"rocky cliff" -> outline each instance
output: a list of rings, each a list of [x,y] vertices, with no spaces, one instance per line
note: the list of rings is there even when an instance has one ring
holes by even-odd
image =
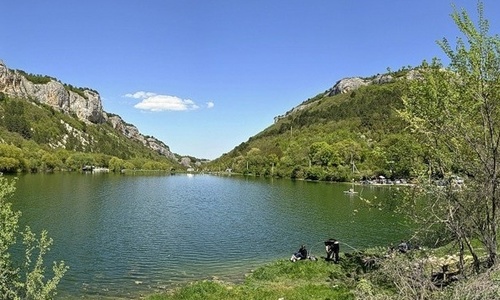
[[[326,92],[324,96],[328,97],[333,96],[337,94],[341,94],[350,92],[364,86],[372,84],[380,84],[387,83],[393,81],[393,77],[387,73],[383,75],[378,75],[373,78],[367,79],[359,77],[351,77],[342,79],[336,82],[334,86],[328,90]]]
[[[74,114],[79,119],[89,124],[101,124],[107,122],[120,133],[132,140],[138,141],[147,147],[167,157],[175,159],[175,155],[170,151],[169,147],[162,142],[153,137],[149,137],[142,135],[136,127],[123,121],[118,115],[109,115],[103,110],[101,98],[98,92],[88,89],[74,88],[69,85],[64,84],[51,77],[41,76],[36,78],[42,78],[41,83],[21,71],[9,69],[0,59],[0,92],[10,97],[16,97],[24,99],[28,99],[48,105],[67,114]]]
[[[358,89],[363,86],[374,84],[382,84],[394,81],[394,77],[389,74],[380,74],[370,78],[353,77],[349,77],[339,80],[319,98],[313,101],[308,100],[295,107],[283,115],[277,116],[273,119],[275,123],[281,119],[289,115],[305,109],[309,107],[313,102],[321,100],[321,97],[330,97],[339,94],[344,94]]]
[[[0,60],[0,91],[9,96],[14,97],[31,99],[37,102],[43,103],[69,114],[74,113],[79,119],[89,123],[99,124],[105,121],[104,114],[100,97],[97,92],[86,89],[82,89],[83,96],[66,88],[63,84],[56,80],[45,77],[48,82],[41,84],[32,82],[24,75],[20,71],[8,69],[6,65]]]
[[[111,124],[113,128],[120,132],[128,138],[134,140],[141,142],[145,146],[155,151],[160,154],[173,159],[176,159],[175,155],[171,152],[168,146],[161,141],[153,137],[140,134],[139,130],[134,125],[126,123],[120,116],[116,115],[106,115],[107,121]]]

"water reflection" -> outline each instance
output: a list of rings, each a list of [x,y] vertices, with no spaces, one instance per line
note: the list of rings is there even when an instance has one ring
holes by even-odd
[[[78,174],[22,175],[17,184],[14,206],[23,212],[22,222],[28,222],[35,230],[48,229],[55,242],[48,261],[64,259],[71,268],[61,283],[60,294],[64,296],[94,295],[100,298],[107,296],[133,297],[138,292],[151,292],[155,289],[190,280],[217,276],[221,278],[240,276],[256,266],[280,258],[286,258],[304,242],[318,256],[323,255],[322,240],[333,237],[354,248],[388,244],[403,237],[405,233],[398,225],[398,219],[388,212],[364,209],[359,198],[344,195],[345,185],[284,180],[201,175],[151,176],[124,176],[109,174],[86,175]],[[388,189],[365,189],[359,194],[365,197],[387,197]],[[350,250],[343,246],[341,251]]]

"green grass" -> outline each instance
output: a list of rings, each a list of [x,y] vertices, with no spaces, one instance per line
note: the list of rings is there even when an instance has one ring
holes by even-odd
[[[435,289],[430,281],[431,270],[427,270],[431,265],[427,262],[425,266],[419,264],[431,257],[438,261],[458,252],[456,245],[452,243],[436,249],[420,250],[412,251],[406,254],[395,253],[387,256],[384,248],[373,248],[360,252],[341,254],[341,264],[335,264],[321,260],[317,261],[304,260],[293,263],[288,260],[280,260],[257,269],[247,276],[243,283],[238,284],[213,280],[194,282],[160,294],[150,295],[145,299],[154,300],[180,300],[215,299],[219,300],[232,299],[238,300],[267,299],[279,300],[302,299],[339,299],[343,300],[360,299],[412,299],[416,294],[428,299],[454,299],[463,294],[462,299],[479,299],[472,296],[483,293],[494,295],[500,294],[500,266],[495,267],[488,272],[476,275],[469,273],[469,278],[443,289]],[[367,259],[375,263],[367,265]],[[418,285],[427,281],[427,285]],[[423,270],[417,266],[423,266]]]
[[[157,300],[215,299],[219,300],[228,299],[275,299],[343,299],[347,300],[355,298],[350,291],[349,287],[345,285],[345,276],[341,266],[323,261],[300,261],[293,263],[287,260],[281,260],[260,268],[251,273],[241,285],[215,281],[204,281],[194,282],[172,291],[162,294],[151,295],[146,299]]]

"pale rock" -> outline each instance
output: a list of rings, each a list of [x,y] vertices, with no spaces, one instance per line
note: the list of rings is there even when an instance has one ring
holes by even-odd
[[[102,102],[99,93],[88,89],[83,89],[84,96],[65,88],[63,84],[53,79],[44,84],[36,84],[30,81],[19,72],[15,70],[8,69],[4,62],[0,59],[0,91],[10,97],[17,97],[31,100],[48,105],[67,114],[75,114],[77,118],[87,123],[100,124],[108,121],[116,130],[132,140],[138,141],[147,147],[155,151],[161,155],[174,159],[176,158],[167,145],[155,138],[142,135],[136,127],[123,121],[120,116],[114,115],[109,116],[103,111]],[[83,133],[77,136],[82,141],[89,137]],[[64,146],[66,138],[56,144],[52,146]],[[75,136],[74,130],[71,130]]]
[[[66,89],[62,83],[52,79],[48,83],[42,84],[37,84],[30,81],[16,70],[11,70],[0,60],[0,91],[9,96],[30,99],[40,103],[46,104],[68,114],[74,113],[79,119],[89,123],[101,124],[104,121],[102,104],[99,93],[84,89],[85,98],[76,93]]]
[[[105,118],[112,126],[115,129],[130,139],[138,141],[149,148],[155,151],[159,154],[168,157],[172,159],[176,159],[175,155],[172,153],[167,145],[161,141],[153,137],[149,136],[145,136],[140,133],[138,129],[134,125],[126,123],[120,116],[116,115],[109,115],[105,114]]]
[[[363,79],[359,77],[351,77],[349,78],[345,78],[338,81],[337,82],[332,88],[327,91],[325,96],[330,97],[328,96],[333,96],[339,94],[343,94],[357,89],[362,86],[365,86],[371,83],[369,82],[371,81]]]

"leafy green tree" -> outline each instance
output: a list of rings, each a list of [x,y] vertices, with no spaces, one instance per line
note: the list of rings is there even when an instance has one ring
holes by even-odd
[[[58,284],[68,268],[63,262],[54,263],[52,269],[53,278],[48,279],[45,270],[44,257],[48,252],[53,241],[48,236],[47,231],[42,231],[40,237],[37,237],[28,226],[23,232],[20,232],[18,223],[21,213],[12,210],[12,204],[7,200],[15,192],[14,181],[10,182],[5,178],[0,175],[0,299],[10,300],[19,299],[29,299],[40,300],[53,299],[56,294],[56,289]],[[24,247],[24,263],[20,266],[16,266],[12,258],[11,251],[11,247],[21,235]]]
[[[12,173],[16,173],[20,168],[21,164],[19,160],[11,157],[0,157],[0,170],[1,172]]]
[[[473,256],[477,272],[480,265],[479,255],[480,251],[473,246],[472,239],[478,239],[486,251],[488,265],[492,266],[497,262],[498,234],[500,202],[500,37],[488,35],[489,27],[483,13],[483,5],[479,1],[478,8],[479,17],[477,27],[466,12],[454,10],[452,17],[456,25],[465,36],[465,41],[458,37],[455,50],[445,38],[438,43],[450,59],[450,67],[444,68],[439,61],[435,60],[430,64],[424,62],[420,68],[417,79],[408,82],[408,90],[403,98],[404,108],[401,115],[411,124],[412,129],[419,134],[428,149],[427,170],[422,178],[443,177],[443,181],[451,183],[444,190],[428,184],[432,197],[427,197],[428,204],[423,217],[419,220],[444,227],[463,249],[461,255],[466,248]],[[466,177],[466,184],[461,186],[460,191],[453,187],[453,174],[461,174]]]
[[[0,144],[0,172],[13,173],[23,170],[25,167],[25,162],[24,155],[21,149],[13,145]]]
[[[66,165],[73,170],[80,170],[85,166],[93,166],[95,165],[95,161],[91,154],[84,153],[75,153],[71,155],[70,155],[66,161]]]
[[[152,161],[146,161],[142,167],[143,170],[164,170],[162,171],[168,170],[170,169],[168,164],[160,162]]]
[[[61,164],[61,162],[55,154],[49,153],[47,153],[42,156],[42,162],[45,167],[45,170],[50,171],[52,171],[59,167]]]
[[[26,118],[24,113],[25,109],[24,105],[24,101],[18,100],[11,100],[6,103],[5,112],[4,123],[6,127],[9,131],[18,133],[27,139],[31,138],[31,133],[30,126]]]
[[[246,155],[246,157],[249,167],[249,171],[251,172],[255,175],[261,175],[263,167],[264,167],[265,163],[264,157],[262,155],[262,151],[258,148],[251,148]]]
[[[136,168],[134,164],[132,162],[126,161],[125,160],[124,166],[123,164],[124,169],[130,170],[134,170]]]
[[[313,180],[319,180],[323,179],[325,171],[319,166],[313,166],[311,167],[306,169],[306,179]]]
[[[108,163],[109,169],[113,172],[120,172],[124,167],[124,162],[123,160],[116,157],[112,157],[109,161]]]
[[[423,156],[422,147],[407,135],[395,134],[386,138],[382,145],[385,150],[386,155],[385,156],[386,161],[381,164],[384,166],[384,175],[393,179],[396,178],[412,178],[420,168],[422,163],[421,160]]]
[[[336,158],[336,154],[333,149],[331,145],[323,141],[321,142],[317,142],[313,143],[310,147],[309,154],[309,158],[312,164],[321,166],[325,167],[331,164],[334,160],[337,161],[339,160],[334,158]]]

